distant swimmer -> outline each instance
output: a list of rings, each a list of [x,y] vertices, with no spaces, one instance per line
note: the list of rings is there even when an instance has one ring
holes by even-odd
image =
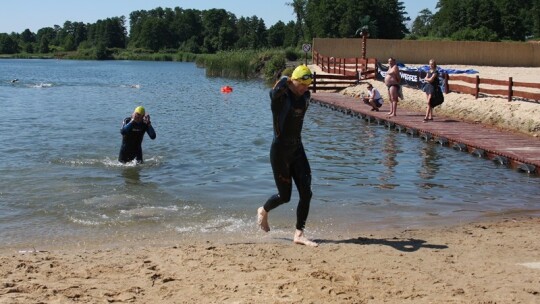
[[[14,79],[10,81],[11,83],[15,83],[19,81],[18,79]]]
[[[147,133],[152,140],[156,138],[156,133],[151,124],[150,117],[145,111],[144,107],[138,105],[130,117],[125,118],[120,132],[122,135],[122,143],[118,160],[123,163],[126,163],[136,159],[138,163],[143,163],[142,141],[145,133]]]

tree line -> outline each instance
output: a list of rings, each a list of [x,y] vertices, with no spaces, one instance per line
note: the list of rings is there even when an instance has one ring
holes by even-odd
[[[433,39],[468,40],[481,41],[523,41],[527,39],[540,38],[540,0],[439,0],[437,5],[438,11],[434,14],[428,9],[422,10],[414,21],[411,28],[411,38],[415,39],[425,37]]]
[[[126,25],[127,20],[125,16],[107,18],[93,23],[66,21],[62,26],[44,27],[34,33],[27,29],[20,33],[0,33],[0,54],[28,53],[83,52],[91,50],[97,59],[107,59],[114,50],[126,49],[135,52],[183,52],[197,54],[207,54],[235,50],[296,47],[316,37],[325,38],[348,38],[359,37],[362,32],[369,31],[369,37],[383,39],[444,39],[489,41],[512,40],[522,41],[531,37],[540,37],[540,0],[439,0],[436,14],[425,8],[414,20],[409,30],[407,24],[411,21],[406,12],[403,2],[396,0],[292,0],[289,4],[296,19],[287,23],[280,21],[268,28],[262,19],[256,16],[237,18],[234,14],[222,9],[196,10],[177,7],[135,11],[129,14],[129,34]]]

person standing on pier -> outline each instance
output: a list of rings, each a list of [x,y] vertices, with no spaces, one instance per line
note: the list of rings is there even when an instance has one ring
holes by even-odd
[[[399,96],[401,77],[399,71],[399,67],[398,67],[394,58],[390,57],[388,60],[389,68],[384,79],[385,85],[387,86],[391,105],[391,109],[388,114],[389,118],[397,115],[397,105]]]
[[[299,193],[299,201],[296,212],[296,228],[293,243],[316,247],[317,243],[310,240],[304,235],[304,230],[309,211],[312,196],[311,185],[311,170],[301,139],[301,133],[305,114],[312,96],[308,90],[313,77],[309,68],[305,65],[300,65],[293,72],[291,77],[282,77],[274,86],[270,93],[274,135],[270,151],[270,160],[278,193],[270,197],[257,211],[257,218],[259,227],[266,232],[270,231],[268,220],[268,213],[277,207],[290,201],[292,189],[293,180]]]
[[[436,63],[434,59],[429,59],[429,66],[430,68],[426,75],[424,79],[425,83],[424,84],[423,90],[426,94],[427,100],[426,114],[423,120],[424,123],[433,120],[433,110],[434,106],[438,105],[440,103],[434,104],[433,100],[436,94],[439,95],[443,94],[437,94],[440,90],[439,86],[440,84],[439,78],[439,74]],[[439,98],[439,96],[436,97]]]

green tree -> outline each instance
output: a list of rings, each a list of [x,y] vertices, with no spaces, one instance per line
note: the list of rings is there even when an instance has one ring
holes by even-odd
[[[539,0],[523,0],[518,2],[513,0],[439,0],[437,7],[439,8],[438,12],[434,14],[432,32],[435,36],[441,38],[452,37],[452,39],[481,39],[490,41],[503,39],[510,40],[524,40],[525,38],[534,34],[534,30],[535,18],[538,19],[540,15],[533,13]]]
[[[428,36],[429,35],[433,20],[433,16],[432,12],[428,9],[424,9],[420,11],[418,15],[415,19],[412,24],[411,30],[411,34],[422,37],[424,36]]]
[[[383,39],[402,39],[410,32],[405,25],[411,20],[407,15],[403,2],[396,0],[380,0],[375,3],[375,7],[372,8],[373,12],[369,15],[378,21],[377,23],[379,34],[378,38]]]
[[[36,35],[28,29],[25,29],[21,34],[20,38],[23,43],[35,43],[36,41]]]
[[[10,35],[4,33],[0,33],[0,54],[15,54],[19,52],[19,47],[16,39],[15,39]]]
[[[127,31],[125,27],[125,17],[120,17],[108,18],[104,20],[98,20],[96,23],[88,25],[88,40],[91,44],[96,45],[99,43],[103,43],[107,48],[125,48],[127,40]]]
[[[313,35],[308,37],[328,37],[332,38],[349,37],[357,37],[357,29],[363,26],[364,20],[369,20],[370,36],[374,38],[391,39],[401,39],[409,32],[406,26],[406,22],[410,20],[406,15],[405,9],[402,2],[395,0],[380,0],[376,1],[370,0],[315,0],[306,2],[304,7],[300,6],[305,2],[295,3],[294,9],[300,11],[299,16],[305,16],[302,20],[305,24],[308,33]]]
[[[196,10],[190,9],[186,10],[176,7],[174,11],[175,11],[175,17],[171,25],[171,32],[174,38],[177,42],[179,46],[185,47],[189,45],[188,49],[194,50],[200,48],[203,40],[200,34],[203,30],[201,14],[200,10]]]
[[[202,49],[204,53],[214,53],[218,51],[229,49],[237,41],[233,40],[233,36],[229,34],[235,31],[234,27],[236,20],[235,16],[222,9],[210,9],[202,12],[202,18],[203,32],[202,32],[204,39]]]
[[[538,38],[540,38],[540,0],[534,0],[533,3],[533,8],[530,10],[531,14],[533,29],[533,35]]]
[[[67,51],[72,51],[77,49],[80,43],[87,39],[87,25],[81,22],[76,22],[66,21],[63,27],[59,30],[57,34],[57,38],[59,41],[61,46]]]
[[[143,24],[139,39],[140,39],[142,47],[149,49],[155,52],[159,51],[161,49],[167,48],[170,41],[171,34],[168,26],[165,20],[154,18],[150,18],[145,20]]]
[[[263,20],[255,16],[246,18],[242,17],[239,19],[236,25],[237,35],[237,41],[235,45],[236,47],[241,49],[245,48],[254,49],[259,49],[268,46],[267,36],[267,32],[266,27]]]
[[[286,24],[285,29],[285,33],[283,45],[286,47],[295,47],[299,45],[301,37],[295,31],[298,27],[298,26],[294,21],[290,21]]]
[[[268,46],[272,48],[283,47],[283,45],[284,47],[286,26],[285,25],[282,21],[278,21],[278,22],[269,28],[267,32]]]
[[[45,54],[50,52],[50,50],[49,43],[50,45],[49,38],[46,36],[42,36],[39,42],[39,46],[38,51],[39,53],[43,53]]]
[[[289,39],[294,46],[303,41],[309,41],[314,35],[308,30],[312,27],[308,25],[308,21],[306,17],[307,13],[307,8],[308,0],[292,0],[294,1],[286,4],[291,6],[296,16],[296,22],[290,23],[287,25],[293,25],[294,27],[291,33],[295,36]]]
[[[50,49],[51,41],[53,41],[56,39],[56,35],[57,33],[55,29],[51,27],[46,27],[38,30],[36,36],[36,40],[38,44],[37,51],[40,53],[49,53]]]
[[[491,30],[484,26],[480,26],[482,27],[474,29],[470,28],[464,28],[452,34],[451,38],[454,40],[463,41],[490,41],[494,42],[499,40],[497,33]]]

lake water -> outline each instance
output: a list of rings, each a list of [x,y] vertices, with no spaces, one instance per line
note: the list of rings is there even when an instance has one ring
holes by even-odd
[[[215,236],[240,240],[261,237],[255,223],[256,209],[276,191],[269,162],[272,128],[267,85],[259,80],[246,81],[205,77],[205,71],[190,63],[114,61],[0,60],[0,227],[0,243],[2,247],[47,246],[140,240],[179,239]],[[484,217],[519,214],[540,215],[540,178],[498,166],[493,162],[384,128],[312,103],[306,116],[303,139],[313,173],[313,198],[306,231],[314,238],[333,237],[367,229],[414,227],[437,224],[452,224]],[[119,131],[122,121],[139,105],[144,105],[151,117],[158,136],[155,141],[145,137],[143,144],[145,163],[121,165],[117,160],[121,139]],[[297,193],[293,192],[292,202],[271,212],[272,237],[291,236],[294,228]],[[221,94],[220,87],[230,85],[235,90],[230,94]]]

